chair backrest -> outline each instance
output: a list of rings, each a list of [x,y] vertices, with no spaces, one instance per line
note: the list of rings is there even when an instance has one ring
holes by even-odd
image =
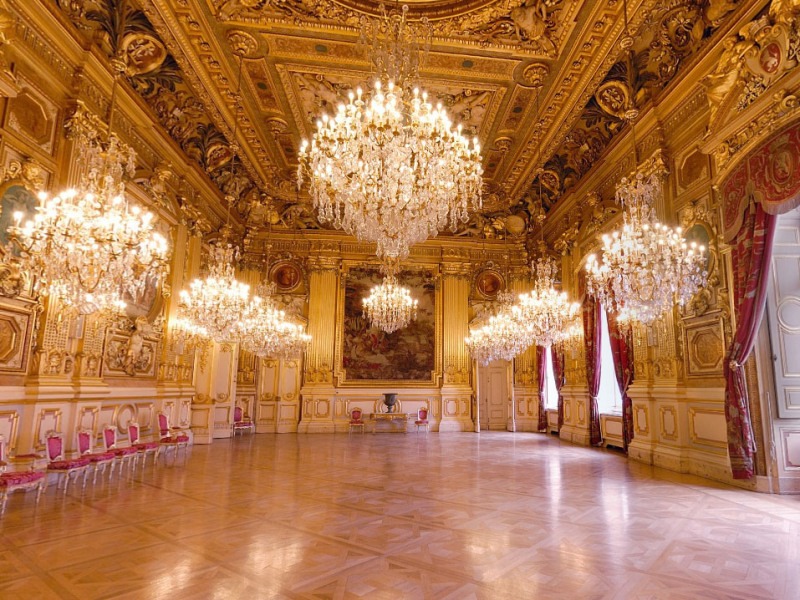
[[[6,463],[6,445],[4,435],[0,434],[0,463]],[[3,466],[4,465],[0,464],[0,471],[3,471]]]
[[[356,422],[361,420],[363,412],[361,408],[353,408],[351,411],[351,421]]]
[[[167,415],[163,412],[159,412],[157,416],[158,418],[158,422],[160,434],[163,437],[169,435],[169,420]]]
[[[92,450],[92,431],[85,429],[79,429],[77,434],[78,448],[80,455],[91,454]]]
[[[418,420],[423,420],[421,421],[427,420],[428,414],[428,408],[420,408],[418,411]]]
[[[63,435],[59,432],[51,431],[46,434],[46,445],[47,457],[49,461],[63,460],[64,456],[64,452]]]
[[[138,443],[140,436],[140,428],[138,422],[132,420],[128,422],[128,429],[130,444],[132,445]]]
[[[235,406],[234,409],[234,422],[236,423],[240,423],[243,419],[243,410],[241,406]]]
[[[106,425],[103,429],[103,438],[105,449],[108,450],[116,447],[116,443],[117,431],[116,427],[112,425]]]

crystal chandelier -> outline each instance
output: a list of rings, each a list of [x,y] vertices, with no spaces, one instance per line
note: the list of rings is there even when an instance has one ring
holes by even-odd
[[[112,134],[104,143],[96,131],[85,125],[73,127],[72,135],[76,144],[78,163],[85,166],[86,173],[78,189],[70,189],[52,197],[42,192],[33,219],[22,222],[23,213],[14,214],[15,223],[8,231],[13,248],[6,254],[34,276],[34,292],[59,301],[66,311],[81,314],[104,312],[120,312],[124,309],[126,296],[135,298],[143,292],[147,283],[162,276],[169,258],[169,246],[165,237],[153,229],[153,214],[127,201],[124,176],[132,177],[135,170],[135,151]]]
[[[239,331],[242,348],[261,357],[283,357],[287,358],[297,356],[304,352],[311,340],[311,336],[306,333],[303,325],[289,321],[284,311],[279,308],[274,297],[275,283],[267,285],[260,285],[255,296],[248,306],[244,316],[239,324]]]
[[[623,225],[621,230],[602,236],[603,248],[602,264],[594,254],[587,258],[587,292],[595,295],[606,309],[616,312],[620,321],[630,323],[634,321],[650,324],[671,309],[676,302],[682,306],[708,281],[705,266],[705,248],[694,243],[688,244],[682,237],[682,228],[673,229],[656,220],[655,205],[662,192],[658,165],[648,164],[638,167],[635,121],[638,116],[638,109],[631,105],[624,113],[631,126],[633,155],[636,171],[632,179],[622,178],[616,189],[616,200],[623,210]],[[634,41],[629,31],[627,4],[623,2],[625,34],[621,41],[622,48],[627,51],[628,69],[632,70]]]
[[[391,333],[406,326],[417,317],[418,300],[413,299],[409,289],[399,284],[394,274],[390,272],[379,285],[372,288],[369,297],[362,299],[364,312],[371,326],[381,329],[387,333]]]
[[[470,335],[465,338],[465,342],[473,358],[483,365],[487,365],[494,360],[512,360],[530,346],[532,342],[530,327],[523,325],[519,308],[513,304],[514,298],[512,292],[498,292],[495,312],[482,327],[470,328]]]
[[[370,93],[364,94],[360,88],[331,116],[325,115],[317,123],[317,130],[310,144],[304,139],[299,153],[298,186],[309,180],[311,196],[321,223],[329,223],[361,240],[377,243],[377,257],[401,259],[407,256],[412,245],[428,239],[447,227],[453,230],[468,219],[468,202],[477,210],[481,207],[482,167],[478,141],[469,142],[461,133],[461,127],[454,129],[442,105],[432,106],[425,93],[411,87],[418,70],[418,49],[405,18],[407,6],[401,12],[384,13],[383,21],[374,26],[375,48],[371,56],[378,80]]]
[[[171,347],[175,344],[179,344],[181,348],[180,352],[185,352],[190,351],[197,347],[205,344],[210,341],[210,336],[208,330],[204,327],[195,323],[184,317],[179,316],[170,322],[170,339]]]
[[[554,284],[557,268],[554,260],[549,257],[538,258],[534,268],[535,281],[534,288],[531,292],[519,296],[519,313],[522,323],[530,332],[533,344],[548,347],[564,338],[567,334],[568,326],[579,310],[579,305],[574,302],[569,302],[566,292],[559,292],[555,289]]]
[[[250,286],[235,278],[235,264],[240,259],[239,248],[232,245],[228,240],[231,232],[230,219],[231,207],[236,198],[228,193],[225,198],[227,205],[227,221],[222,230],[222,239],[210,248],[208,274],[204,279],[196,278],[191,282],[188,290],[181,290],[179,296],[179,317],[198,328],[203,328],[214,342],[239,342],[241,335],[241,326],[246,316],[250,300]],[[234,122],[231,147],[232,155],[229,173],[234,174],[237,145],[238,117]],[[242,67],[242,60],[240,55],[238,69],[238,81],[236,95],[237,117],[240,98]]]
[[[655,219],[654,202],[661,193],[661,185],[658,174],[654,172],[646,176],[639,170],[631,181],[624,177],[617,188],[617,202],[623,206],[623,225],[621,230],[602,236],[603,248],[602,264],[594,254],[587,258],[587,288],[607,309],[618,313],[622,320],[635,321],[649,324],[669,310],[676,302],[682,306],[706,283],[705,248],[694,243],[688,244],[682,237],[682,228],[673,229]]]
[[[249,285],[236,280],[234,263],[239,259],[239,250],[228,242],[228,230],[225,229],[221,242],[211,247],[208,274],[204,279],[197,278],[191,282],[188,290],[181,290],[179,297],[179,317],[198,327],[203,327],[214,342],[237,341],[239,337],[239,325],[248,306],[249,298]]]

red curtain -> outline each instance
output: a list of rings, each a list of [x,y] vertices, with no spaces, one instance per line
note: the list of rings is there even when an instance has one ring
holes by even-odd
[[[582,304],[582,314],[584,329],[586,367],[588,388],[590,397],[589,408],[590,432],[590,444],[599,445],[602,441],[598,403],[598,396],[600,385],[600,370],[601,350],[600,305],[593,296],[586,294]]]
[[[546,348],[541,346],[537,346],[536,358],[537,360],[538,384],[539,393],[538,398],[538,431],[546,431],[547,427],[547,423],[546,404],[545,400],[546,396]]]
[[[609,339],[614,365],[616,378],[621,392],[622,398],[623,442],[625,451],[633,438],[633,419],[632,402],[627,392],[634,378],[634,356],[632,328],[621,326],[618,322],[615,314],[607,314],[610,339]]]
[[[769,270],[777,217],[766,213],[760,204],[751,199],[738,233],[731,243],[732,249],[733,284],[736,330],[724,363],[725,389],[725,411],[727,426],[728,447],[733,477],[737,479],[749,479],[755,475],[754,459],[756,448],[749,409],[749,402],[743,365],[754,347],[766,300]]]
[[[564,404],[561,390],[565,382],[565,355],[563,346],[559,345],[551,346],[552,359],[555,382],[558,393],[558,430],[560,431],[563,425],[564,419]]]

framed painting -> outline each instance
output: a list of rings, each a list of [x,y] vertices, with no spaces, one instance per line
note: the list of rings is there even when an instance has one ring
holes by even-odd
[[[372,386],[385,384],[399,386],[436,385],[441,361],[437,349],[439,345],[438,290],[436,284],[436,273],[434,268],[401,272],[398,276],[400,283],[410,289],[412,297],[418,300],[417,318],[404,328],[390,334],[370,326],[363,312],[363,298],[367,297],[372,287],[379,284],[383,278],[377,267],[366,267],[358,266],[346,270],[342,276],[338,345],[337,376],[340,385],[353,385]]]
[[[303,274],[299,265],[290,260],[284,260],[277,263],[271,268],[269,276],[270,281],[274,282],[279,292],[284,293],[295,291],[301,283],[303,278]]]

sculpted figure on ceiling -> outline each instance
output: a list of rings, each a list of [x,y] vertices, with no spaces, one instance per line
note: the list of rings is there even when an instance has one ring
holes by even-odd
[[[110,57],[120,57],[125,66],[123,75],[136,92],[149,104],[159,122],[190,158],[197,162],[223,194],[246,195],[255,185],[240,162],[231,173],[232,151],[227,138],[215,124],[202,100],[190,89],[176,60],[168,51],[165,45],[143,12],[129,3],[121,5],[113,0],[87,0],[78,3],[60,0],[59,5],[79,28],[92,32],[92,36]]]
[[[491,42],[504,44],[515,43],[534,48],[546,56],[555,56],[556,48],[551,36],[551,31],[557,26],[553,17],[553,10],[561,4],[561,0],[524,0],[520,5],[514,6],[507,12],[479,25],[466,29],[463,33],[476,36],[482,43],[487,44]]]
[[[438,13],[426,14],[412,4],[410,8],[410,20],[417,20],[425,16],[430,19],[432,34],[436,36],[477,40],[486,45],[496,44],[511,45],[523,52],[533,52],[552,57],[556,54],[556,40],[559,26],[557,13],[566,0],[510,0],[505,2],[486,2],[467,12],[454,10],[450,12],[440,9]],[[296,23],[327,23],[354,28],[362,28],[365,14],[337,0],[213,0],[217,19],[222,22],[237,21],[247,21],[265,24],[272,22],[290,20]],[[377,1],[373,17],[379,14]]]
[[[709,129],[714,129],[719,119],[725,119],[719,114],[743,110],[764,93],[767,89],[797,66],[800,61],[800,32],[797,27],[800,22],[800,0],[773,0],[767,12],[744,26],[736,33],[723,40],[723,49],[714,72],[705,79],[706,93],[711,113]]]
[[[569,132],[557,152],[546,161],[541,175],[534,178],[530,189],[538,188],[540,176],[544,193],[542,204],[547,211],[568,191],[575,186],[607,148],[610,142],[625,126],[625,113],[631,109],[639,109],[655,96],[672,80],[689,57],[693,56],[736,4],[710,0],[682,0],[657,7],[644,23],[634,45],[632,56],[623,55],[612,67],[584,108],[578,121]]]

